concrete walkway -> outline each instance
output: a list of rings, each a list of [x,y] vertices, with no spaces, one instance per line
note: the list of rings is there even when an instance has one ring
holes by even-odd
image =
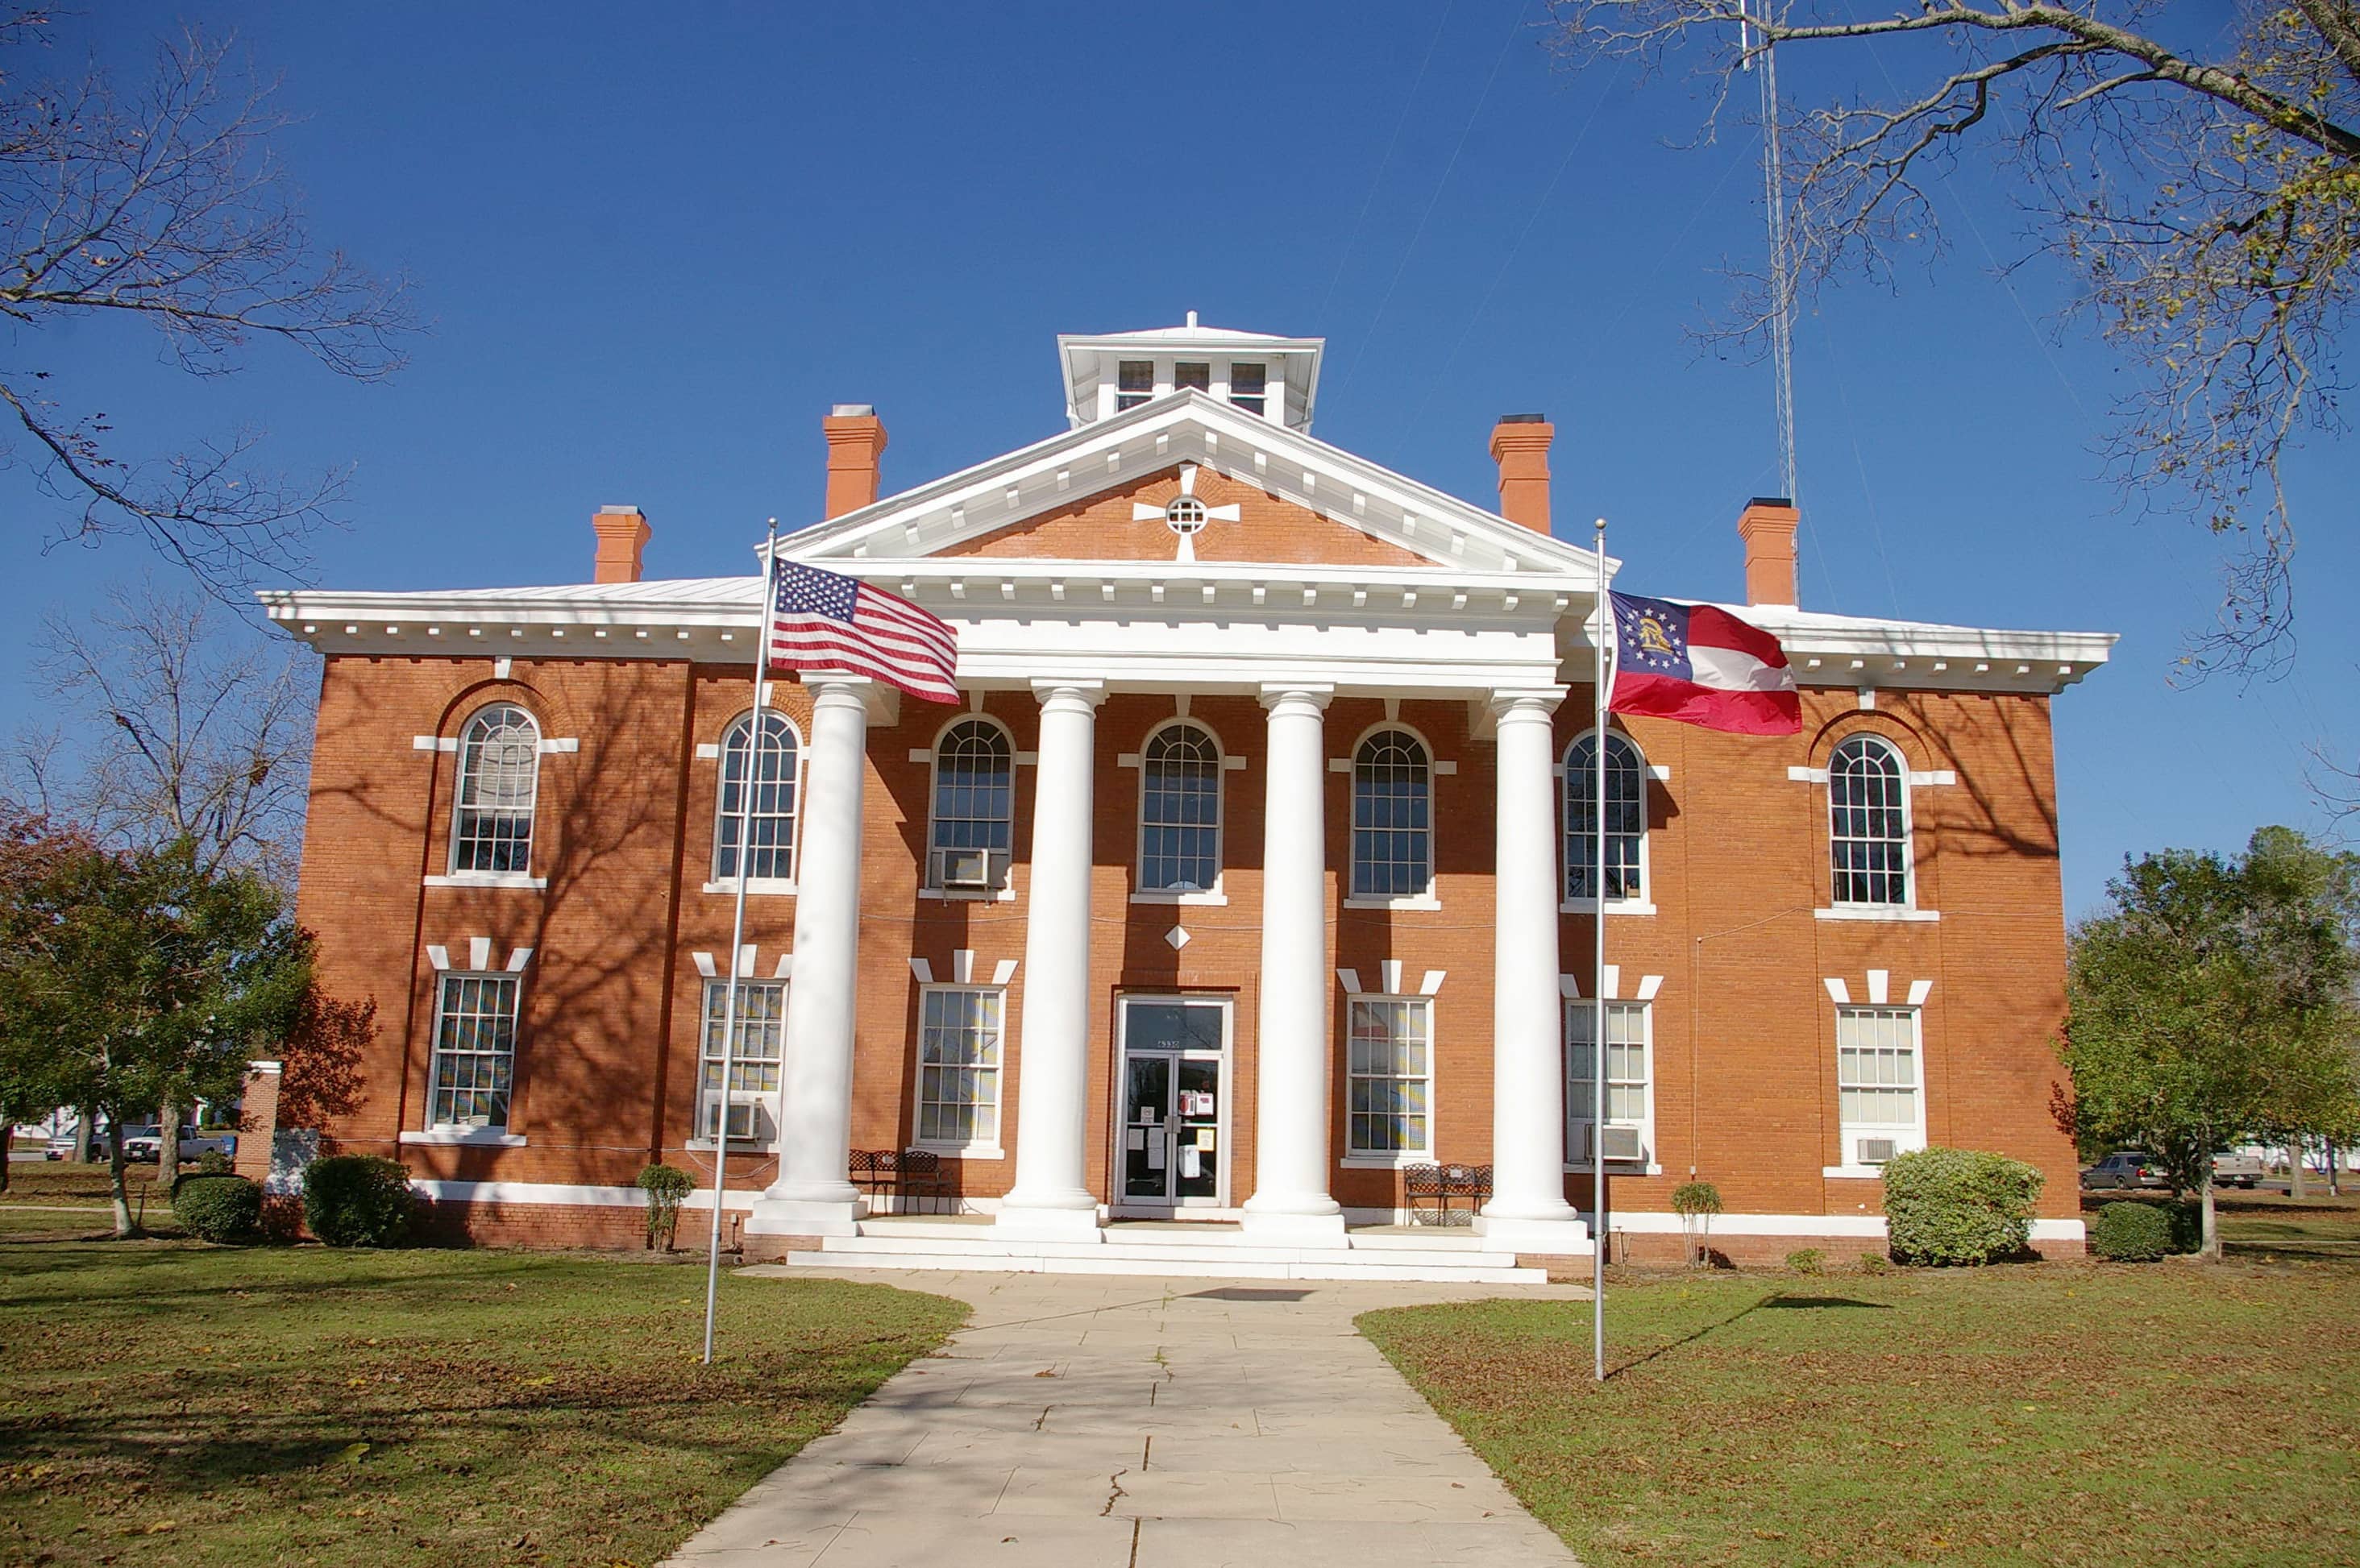
[[[964,1568],[964,1564],[1087,1565],[1090,1568],[1329,1568],[1570,1565],[1573,1559],[1350,1325],[1356,1313],[1380,1307],[1503,1296],[1586,1299],[1577,1287],[1277,1283],[1025,1274],[860,1274],[854,1277],[956,1297],[975,1304],[973,1323],[937,1356],[913,1362],[831,1432],[765,1479],[669,1560],[674,1568]]]

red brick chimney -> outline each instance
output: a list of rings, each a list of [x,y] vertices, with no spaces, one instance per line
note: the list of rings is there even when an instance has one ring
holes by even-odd
[[[881,476],[880,457],[888,443],[887,430],[870,405],[836,405],[822,424],[828,449],[825,517],[832,518],[873,503],[879,495]]]
[[[1747,604],[1792,606],[1797,604],[1796,538],[1800,514],[1789,498],[1756,498],[1750,500],[1738,519],[1737,529],[1744,544]]]
[[[1546,536],[1551,531],[1548,454],[1555,429],[1540,413],[1502,415],[1493,432],[1489,449],[1499,467],[1500,515]]]
[[[600,583],[638,582],[642,576],[642,551],[651,531],[643,513],[635,506],[603,506],[592,520],[597,540],[594,566],[594,582]]]

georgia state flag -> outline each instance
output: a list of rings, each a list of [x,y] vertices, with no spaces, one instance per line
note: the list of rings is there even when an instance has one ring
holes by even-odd
[[[1776,637],[1718,608],[1611,593],[1618,647],[1609,706],[1610,712],[1661,717],[1731,733],[1760,735],[1792,735],[1801,728],[1797,682]]]

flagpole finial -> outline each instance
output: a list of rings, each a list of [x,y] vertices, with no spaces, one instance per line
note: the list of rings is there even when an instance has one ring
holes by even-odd
[[[1601,535],[1607,527],[1607,519],[1601,516],[1594,520],[1594,529]]]

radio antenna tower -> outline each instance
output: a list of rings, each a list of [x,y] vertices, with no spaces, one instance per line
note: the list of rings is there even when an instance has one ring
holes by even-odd
[[[1760,90],[1764,139],[1764,173],[1769,269],[1770,337],[1781,492],[1790,504],[1798,505],[1792,378],[1792,280],[1784,202],[1781,139],[1773,45],[1765,38],[1758,49],[1759,71],[1755,71],[1757,30],[1750,16],[1741,22],[1743,68],[1756,72]]]

